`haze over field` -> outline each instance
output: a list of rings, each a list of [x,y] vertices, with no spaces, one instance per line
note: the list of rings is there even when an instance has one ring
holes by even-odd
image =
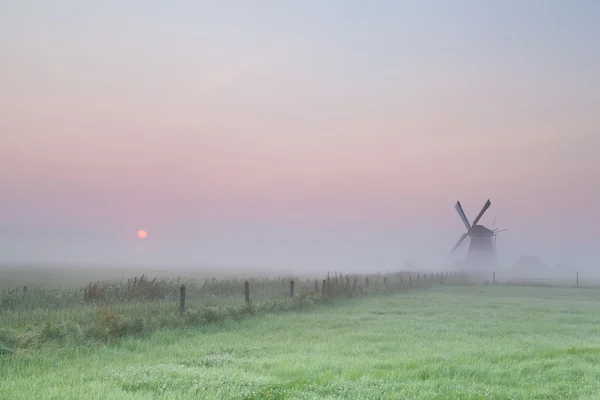
[[[498,235],[499,262],[510,266],[520,254],[534,254],[550,264],[591,265],[600,258],[597,244],[600,195],[600,78],[600,3],[585,1],[495,1],[415,2],[377,1],[151,2],[4,0],[0,10],[0,263],[204,265],[270,266],[281,268],[375,269],[398,268],[410,257],[424,263],[441,263],[465,228],[452,207],[459,199],[471,221],[489,197],[493,203],[481,223],[510,229]]]

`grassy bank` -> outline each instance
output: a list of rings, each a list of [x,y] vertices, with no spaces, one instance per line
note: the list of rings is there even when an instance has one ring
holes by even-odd
[[[512,399],[594,399],[600,397],[600,338],[596,334],[600,319],[597,309],[600,299],[600,291],[499,286],[435,286],[428,290],[401,291],[389,295],[343,300],[305,312],[272,314],[235,321],[230,320],[194,329],[162,329],[145,338],[131,337],[112,345],[76,346],[47,345],[29,354],[0,358],[0,399],[42,399],[185,399],[189,398],[228,399]]]
[[[252,315],[305,309],[342,299],[379,293],[421,288],[441,283],[439,277],[402,273],[383,275],[332,275],[324,280],[303,279],[296,277],[253,278],[246,280],[236,278],[224,279],[207,279],[201,283],[188,279],[164,280],[142,276],[114,282],[96,282],[77,288],[60,288],[28,287],[26,293],[20,286],[0,293],[0,351],[5,354],[37,348],[49,342],[69,343],[87,341],[113,342],[132,335],[143,336],[160,329],[206,326],[229,319],[236,320]],[[186,291],[184,312],[180,312],[180,289],[183,285]],[[446,284],[459,282],[463,277],[446,278]],[[246,283],[248,288],[248,302],[245,295]],[[291,293],[292,280],[294,289]]]

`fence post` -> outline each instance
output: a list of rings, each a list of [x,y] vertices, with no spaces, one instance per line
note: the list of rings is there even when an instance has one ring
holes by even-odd
[[[185,287],[183,283],[180,288],[180,314],[183,314],[185,310]]]
[[[290,281],[290,297],[294,297],[294,281],[292,278]]]
[[[23,290],[23,294],[26,295],[28,294],[28,286],[24,286]]]
[[[578,282],[579,282],[578,276],[578,272],[576,272],[576,285],[577,289],[579,286]]]
[[[412,287],[412,277],[410,274],[408,278],[409,287]]]
[[[322,294],[324,295],[326,293],[327,281],[326,279],[323,279],[322,284],[321,291],[322,289]]]
[[[495,284],[496,283],[495,278],[495,271],[493,271],[493,284]]]
[[[369,280],[368,276],[367,276],[365,281],[366,287],[367,289],[369,286]]]
[[[244,283],[244,288],[245,302],[248,306],[250,302],[250,298],[249,283],[247,279],[246,279]]]

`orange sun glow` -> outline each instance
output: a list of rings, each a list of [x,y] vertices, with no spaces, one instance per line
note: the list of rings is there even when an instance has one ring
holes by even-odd
[[[139,230],[138,233],[138,237],[142,239],[146,238],[147,236],[147,232],[144,230]]]

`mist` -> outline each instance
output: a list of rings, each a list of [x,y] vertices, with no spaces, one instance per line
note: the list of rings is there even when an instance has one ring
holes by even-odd
[[[578,269],[598,267],[600,256],[595,238],[600,215],[599,160],[600,94],[597,14],[582,3],[537,5],[496,3],[445,6],[349,4],[302,3],[232,8],[222,5],[189,4],[187,11],[149,3],[140,19],[138,9],[110,1],[101,7],[66,1],[49,11],[39,0],[27,5],[10,1],[0,9],[0,88],[0,265],[68,265],[82,268],[140,266],[167,268],[235,268],[245,271],[263,269],[288,273],[335,271],[398,271],[411,259],[419,269],[452,268],[466,253],[448,254],[465,229],[452,206],[459,199],[472,219],[488,197],[493,203],[481,223],[509,229],[498,235],[498,268],[511,268],[521,255],[537,256],[550,267],[560,265]],[[135,236],[138,229],[149,231],[146,240]]]
[[[223,268],[244,272],[267,271],[272,273],[321,274],[326,271],[353,272],[397,271],[409,269],[424,270],[456,269],[456,262],[465,259],[467,245],[451,255],[450,250],[464,229],[451,204],[445,210],[449,220],[455,219],[454,230],[436,231],[435,225],[428,223],[419,227],[406,226],[402,220],[376,223],[357,223],[327,226],[318,220],[296,225],[274,227],[263,224],[233,223],[228,227],[207,226],[190,231],[162,228],[148,229],[148,238],[138,239],[135,230],[121,232],[117,229],[95,232],[89,230],[5,230],[0,235],[1,266],[19,265],[54,266],[85,268],[98,268],[141,267],[178,270],[185,269],[209,270]],[[596,262],[600,258],[592,240],[570,241],[559,233],[532,235],[512,227],[497,236],[498,269],[511,269],[520,256],[537,256],[549,268],[561,267],[576,270],[596,270]]]

